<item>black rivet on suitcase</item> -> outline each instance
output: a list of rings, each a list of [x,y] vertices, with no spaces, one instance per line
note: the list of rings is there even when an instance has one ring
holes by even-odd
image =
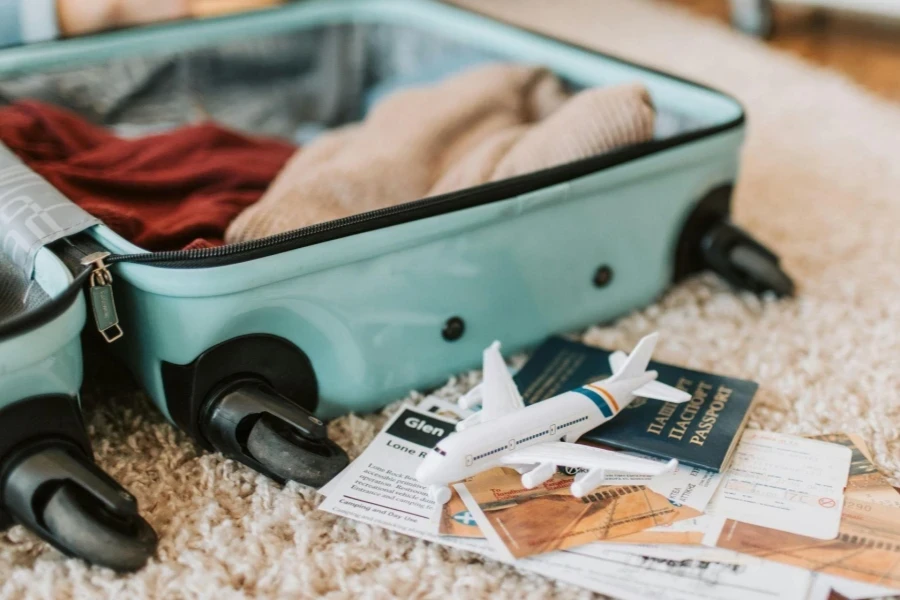
[[[447,341],[455,341],[461,338],[465,330],[465,324],[462,318],[454,316],[447,320],[442,330],[442,337]]]
[[[597,287],[604,287],[611,282],[613,275],[612,269],[607,265],[601,265],[596,271],[593,278],[593,284]]]

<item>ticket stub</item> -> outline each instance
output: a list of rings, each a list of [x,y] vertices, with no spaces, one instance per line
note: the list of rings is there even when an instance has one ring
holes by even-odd
[[[842,445],[766,431],[748,430],[737,447],[734,458],[707,510],[707,514],[824,540],[834,539],[838,534],[852,451]]]
[[[719,548],[727,549],[817,571],[820,581],[827,580],[846,597],[871,597],[887,595],[874,593],[866,595],[867,586],[886,586],[900,589],[900,495],[879,472],[866,453],[865,443],[853,435],[831,434],[817,438],[848,447],[852,453],[852,463],[843,505],[843,511],[838,538],[826,541],[728,519],[707,524],[704,541]],[[715,517],[703,517],[715,521]]]

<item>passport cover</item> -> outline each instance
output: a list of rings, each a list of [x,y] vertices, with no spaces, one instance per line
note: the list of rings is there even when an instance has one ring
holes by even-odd
[[[624,450],[638,452],[667,459],[674,458],[685,464],[719,472],[726,468],[748,417],[750,406],[759,385],[755,382],[706,373],[651,361],[648,369],[658,370],[658,380],[692,394],[692,400],[681,405],[638,397],[612,420],[584,435],[581,439]],[[553,336],[542,344],[514,378],[526,405],[531,404],[610,376],[609,351]]]

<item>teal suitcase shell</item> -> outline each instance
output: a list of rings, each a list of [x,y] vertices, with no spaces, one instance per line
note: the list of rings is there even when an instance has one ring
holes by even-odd
[[[136,500],[93,463],[91,446],[84,429],[79,403],[79,391],[82,381],[81,331],[85,322],[85,302],[81,292],[83,281],[74,281],[69,269],[46,247],[36,254],[30,278],[0,253],[0,443],[0,530],[18,521],[67,554],[121,570],[138,569],[155,549],[156,536],[138,514]],[[93,512],[101,507],[135,528],[134,534],[113,526]],[[118,539],[121,543],[114,547],[108,542]]]
[[[369,412],[416,389],[439,385],[451,374],[477,367],[482,349],[498,338],[511,353],[535,345],[548,335],[610,320],[653,301],[677,278],[711,267],[734,284],[757,291],[791,292],[791,282],[778,267],[778,259],[729,222],[731,190],[738,173],[745,114],[736,100],[703,86],[442,4],[419,0],[311,0],[242,16],[125,31],[0,53],[0,73],[10,77],[46,70],[75,69],[117,58],[193,52],[231,42],[275,35],[312,36],[333,30],[353,30],[370,54],[398,69],[417,56],[474,49],[503,59],[546,65],[577,87],[639,80],[646,84],[668,129],[650,142],[524,176],[322,224],[264,239],[207,250],[147,253],[100,224],[88,228],[79,243],[108,252],[123,337],[119,342],[131,368],[161,411],[206,448],[219,450],[279,480],[294,479],[313,461],[325,480],[341,465],[340,452],[328,444],[321,421],[350,411]],[[297,464],[278,458],[286,447]],[[369,64],[370,81],[383,68]]]

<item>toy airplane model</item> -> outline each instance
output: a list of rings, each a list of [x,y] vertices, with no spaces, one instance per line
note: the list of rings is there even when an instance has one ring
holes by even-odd
[[[655,333],[642,338],[630,356],[620,351],[609,356],[613,376],[526,407],[501,355],[499,342],[495,342],[483,352],[483,384],[459,400],[461,405],[482,404],[482,410],[457,424],[457,431],[438,444],[422,463],[415,474],[419,482],[428,485],[431,499],[443,505],[451,496],[448,484],[498,466],[512,467],[521,473],[523,486],[528,489],[538,486],[552,477],[559,466],[581,469],[570,488],[573,496],[582,497],[603,483],[606,471],[654,475],[671,472],[677,467],[677,460],[662,463],[624,455],[620,453],[573,443],[587,432],[612,419],[638,396],[677,403],[687,402],[691,396],[685,392],[656,381],[657,372],[646,370],[659,335]]]

